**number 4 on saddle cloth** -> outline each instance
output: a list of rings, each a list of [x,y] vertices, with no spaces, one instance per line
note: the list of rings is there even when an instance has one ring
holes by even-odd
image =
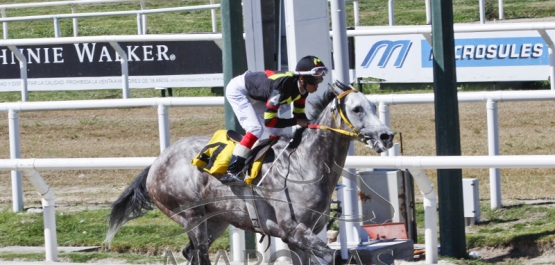
[[[208,143],[191,162],[194,165],[219,179],[222,175],[226,173],[235,145],[241,141],[242,135],[232,130],[217,130],[214,134],[212,138]],[[244,181],[250,186],[259,173],[261,168],[264,163],[268,163],[273,161],[275,156],[271,147],[276,141],[272,139],[266,139],[258,142],[253,148],[245,163],[245,167],[241,172],[245,177]]]

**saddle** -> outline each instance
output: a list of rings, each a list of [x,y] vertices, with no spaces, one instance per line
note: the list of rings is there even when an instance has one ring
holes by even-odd
[[[226,173],[232,153],[235,147],[242,139],[242,135],[232,130],[219,130],[214,133],[212,138],[208,143],[191,162],[192,164],[214,176],[219,178]],[[270,147],[276,142],[270,138],[257,142],[253,148],[249,156],[246,158],[245,167],[242,171],[245,175],[245,182],[249,185],[251,185],[253,180],[257,177],[263,164],[273,162],[275,155],[273,149]]]

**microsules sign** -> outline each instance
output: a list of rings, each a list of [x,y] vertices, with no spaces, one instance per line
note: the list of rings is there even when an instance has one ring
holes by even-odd
[[[549,80],[549,61],[548,46],[536,31],[515,31],[513,32],[490,32],[455,34],[455,45],[454,49],[458,82],[488,82],[511,81],[536,81]],[[420,34],[412,34],[410,35],[369,36],[356,37],[356,72],[358,77],[371,77],[380,79],[387,83],[433,83],[433,56],[431,44]]]
[[[222,64],[222,50],[214,41],[173,41],[171,42],[122,42],[118,44],[125,51],[128,62],[129,82],[129,88],[174,87],[210,87],[223,85]],[[28,90],[73,90],[122,88],[121,57],[109,43],[76,43],[71,44],[24,46],[18,47],[19,51],[25,56],[27,64]],[[19,61],[14,53],[7,47],[0,47],[0,91],[17,91],[21,89],[20,69]]]

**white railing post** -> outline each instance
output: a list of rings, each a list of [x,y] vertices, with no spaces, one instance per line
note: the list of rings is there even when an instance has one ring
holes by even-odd
[[[485,24],[485,0],[479,0],[479,12],[480,22],[481,24]]]
[[[426,23],[427,25],[431,25],[431,7],[430,0],[425,0],[426,19]]]
[[[244,259],[245,241],[245,234],[244,230],[242,230],[233,226],[230,226],[230,235],[231,241],[234,244],[230,244],[230,250],[232,257],[231,256],[231,261],[236,262],[242,262],[246,259]]]
[[[550,61],[550,88],[551,90],[555,90],[555,47],[552,46],[548,48],[548,49]]]
[[[26,58],[16,46],[10,45],[8,47],[16,57],[19,61],[20,69],[21,89],[22,101],[24,102],[28,100],[28,95],[27,74],[27,62]]]
[[[499,156],[499,144],[498,111],[497,102],[496,102],[488,98],[487,103],[487,118],[488,140],[488,152],[489,156]],[[491,209],[497,209],[501,208],[501,193],[500,172],[500,168],[489,168],[490,184],[490,205]]]
[[[8,39],[8,22],[4,21],[3,24],[3,37],[4,39]],[[0,13],[2,18],[3,18],[7,17],[6,13],[5,8],[1,8],[3,9],[0,9]]]
[[[423,196],[423,200],[425,224],[425,242],[426,262],[428,264],[438,264],[438,253],[437,230],[437,198],[432,184],[422,168],[409,168],[408,170],[411,174],[418,188],[421,192]]]
[[[60,31],[59,21],[58,17],[53,17],[54,28],[54,32],[55,38],[59,38],[61,36]]]
[[[342,259],[346,260],[349,256],[348,251],[348,238],[347,234],[348,228],[346,224],[346,220],[345,215],[350,214],[345,208],[343,205],[341,215],[344,218],[339,218],[338,220],[339,232],[339,243],[341,247],[340,250],[341,255]],[[336,189],[335,187],[337,197],[341,202],[345,202],[345,197],[343,189],[345,188],[345,185],[336,185]]]
[[[548,47],[549,60],[550,64],[549,70],[550,86],[551,90],[555,90],[555,45],[552,39],[546,32],[546,30],[538,30],[539,34],[541,35],[543,39],[546,43]]]
[[[141,13],[141,22],[140,27],[142,28],[141,32],[143,32],[140,34],[147,34],[147,18],[145,13]],[[145,0],[141,0],[140,2],[141,10],[146,10],[146,5]]]
[[[78,18],[74,17],[72,18],[73,30],[73,36],[76,37],[78,36]],[[72,6],[71,9],[73,14],[77,13],[76,12],[75,6]]]
[[[19,113],[10,108],[8,112],[9,126],[10,159],[16,159],[20,158],[20,142],[19,119]],[[23,211],[24,205],[23,200],[22,183],[21,172],[16,170],[11,170],[12,194],[12,206],[13,212],[19,212]]]
[[[211,9],[211,16],[212,28],[212,32],[218,32],[217,21],[216,15],[216,11],[215,9]],[[210,5],[215,4],[215,0],[210,0]]]
[[[45,254],[47,262],[54,262],[58,261],[57,238],[55,211],[55,200],[53,192],[38,172],[33,169],[27,169],[23,171],[34,188],[42,198],[44,230],[45,246]]]
[[[353,1],[353,5],[354,21],[354,25],[355,27],[360,25],[360,16],[359,5],[359,1]]]
[[[389,105],[383,102],[380,102],[378,106],[379,110],[379,118],[382,123],[388,127],[390,127],[390,112]],[[381,156],[388,156],[389,152],[383,152],[382,151]]]
[[[123,98],[128,100],[129,96],[129,81],[128,64],[128,60],[126,52],[125,52],[117,42],[109,42],[110,44],[116,51],[120,57],[121,62],[122,82],[122,86]]]
[[[394,4],[393,0],[389,0],[388,3],[388,12],[389,22],[389,26],[393,26],[394,24]]]
[[[160,104],[159,103],[158,108],[159,132],[160,142],[160,152],[163,152],[169,145],[170,147],[170,134],[168,109],[166,105]]]
[[[499,12],[498,10],[499,19],[502,20],[504,19],[504,5],[503,0],[499,0],[498,3],[498,8]]]
[[[142,26],[142,14],[138,12],[137,14],[136,12],[137,28],[137,33],[138,35],[142,35],[144,34]]]
[[[330,3],[331,16],[333,40],[333,49],[334,51],[333,56],[335,64],[334,78],[339,81],[345,83],[350,83],[348,64],[347,33],[345,4],[345,0],[332,0]],[[355,168],[349,168],[348,170],[351,177],[342,177],[342,184],[345,185],[343,200],[343,204],[344,218],[348,221],[345,223],[346,229],[340,233],[346,234],[348,244],[358,244],[360,240],[359,234],[360,222],[353,221],[359,217],[358,204],[358,188],[356,185],[356,180],[351,176],[356,176],[356,172]],[[351,141],[349,148],[348,155],[354,155],[354,145]]]

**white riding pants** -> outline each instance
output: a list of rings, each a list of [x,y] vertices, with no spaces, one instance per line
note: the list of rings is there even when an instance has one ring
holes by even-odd
[[[265,127],[264,117],[264,113],[267,109],[266,102],[253,99],[249,97],[245,86],[244,74],[235,77],[231,80],[226,87],[225,93],[226,97],[232,108],[242,128],[247,132],[249,132],[254,135],[259,139],[267,138],[271,135],[279,136],[283,128],[269,128]]]

